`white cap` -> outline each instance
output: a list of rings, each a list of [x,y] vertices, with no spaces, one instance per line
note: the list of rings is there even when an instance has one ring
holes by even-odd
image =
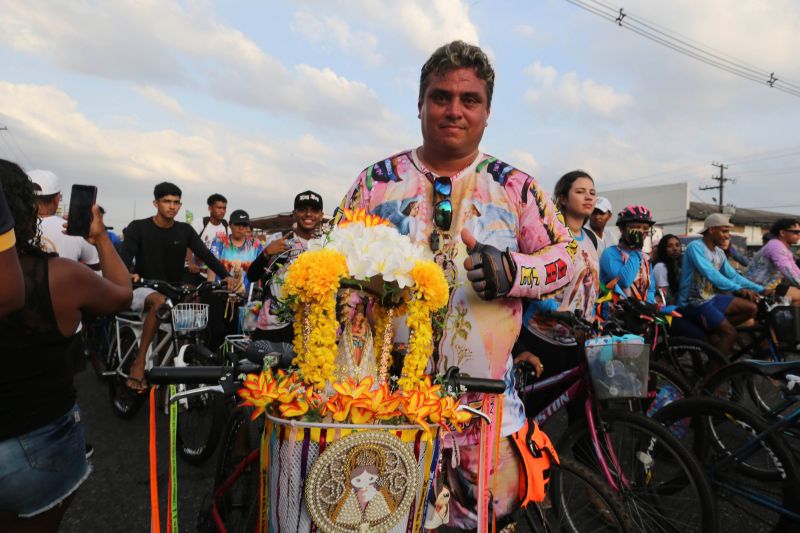
[[[32,182],[40,187],[41,190],[36,191],[36,196],[49,196],[61,192],[59,180],[56,174],[51,171],[38,169],[30,171],[27,173]]]
[[[595,209],[599,210],[605,213],[612,213],[612,205],[610,201],[606,197],[598,196],[596,198],[596,204]]]

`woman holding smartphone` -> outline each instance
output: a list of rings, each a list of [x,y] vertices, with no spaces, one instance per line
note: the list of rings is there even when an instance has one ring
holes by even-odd
[[[23,308],[0,319],[0,337],[3,341],[4,369],[0,376],[0,475],[4,487],[0,494],[0,532],[55,532],[76,491],[91,472],[86,460],[84,431],[75,397],[69,347],[83,311],[98,315],[109,314],[127,309],[132,297],[130,276],[107,235],[98,207],[91,206],[92,219],[87,240],[97,248],[103,277],[84,265],[41,251],[33,185],[26,174],[14,163],[0,160],[0,182],[15,222],[16,248],[24,280],[25,296]]]

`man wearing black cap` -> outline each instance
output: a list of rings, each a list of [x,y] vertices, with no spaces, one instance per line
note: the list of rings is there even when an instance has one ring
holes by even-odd
[[[262,339],[274,342],[284,342],[291,343],[293,339],[292,324],[278,315],[278,303],[281,298],[281,291],[286,270],[291,262],[307,248],[308,240],[316,236],[323,217],[323,203],[320,195],[310,190],[299,193],[295,198],[293,214],[294,221],[293,229],[278,239],[272,241],[251,265],[247,272],[248,281],[265,280],[264,304],[259,315],[257,328],[252,335],[252,339]]]

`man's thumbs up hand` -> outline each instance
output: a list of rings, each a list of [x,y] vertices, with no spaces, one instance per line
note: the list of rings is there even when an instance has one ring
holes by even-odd
[[[468,256],[463,265],[467,271],[467,276],[476,292],[482,299],[489,300],[507,295],[515,276],[516,266],[508,251],[502,252],[493,246],[478,242],[468,229],[464,228],[461,233],[462,242],[466,245]]]

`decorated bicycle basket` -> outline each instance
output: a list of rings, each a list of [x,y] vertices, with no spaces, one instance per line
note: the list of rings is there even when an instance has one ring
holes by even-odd
[[[424,527],[426,500],[439,456],[440,432],[462,429],[472,416],[458,408],[459,400],[425,374],[432,351],[432,315],[448,302],[448,286],[441,268],[427,256],[426,252],[379,218],[364,213],[347,211],[343,222],[321,238],[310,241],[308,251],[300,254],[288,269],[283,288],[285,300],[294,314],[295,371],[276,370],[248,376],[239,394],[245,405],[255,406],[254,416],[267,412],[261,451],[262,466],[260,531],[322,532],[327,533],[421,531]],[[404,317],[409,334],[405,355],[393,361],[394,317]]]
[[[585,345],[589,371],[596,395],[600,399],[613,399],[639,397],[644,397],[647,393],[647,378],[649,370],[649,346],[643,337],[629,334],[621,336],[601,336],[586,341]]]

